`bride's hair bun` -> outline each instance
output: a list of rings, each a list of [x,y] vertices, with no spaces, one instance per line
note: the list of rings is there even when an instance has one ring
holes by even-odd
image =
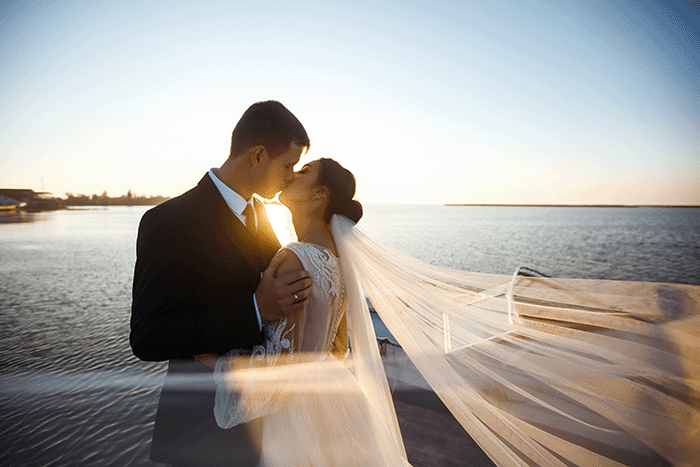
[[[356,187],[356,183],[354,175],[334,160],[329,158],[322,158],[318,160],[321,164],[321,169],[318,182],[321,186],[327,187],[330,193],[330,200],[325,212],[325,220],[328,224],[333,214],[340,214],[346,216],[352,221],[356,223],[360,220],[363,214],[363,210],[362,206],[358,201],[353,199]]]
[[[344,211],[339,213],[347,217],[355,223],[356,223],[362,218],[363,214],[363,208],[360,202],[352,198],[346,205]]]

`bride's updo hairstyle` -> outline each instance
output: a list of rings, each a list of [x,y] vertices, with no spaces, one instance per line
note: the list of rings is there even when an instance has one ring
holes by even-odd
[[[340,214],[345,216],[355,223],[359,221],[363,214],[363,210],[362,206],[358,201],[353,199],[356,188],[356,181],[354,175],[334,160],[329,158],[319,158],[321,168],[318,180],[318,184],[327,188],[330,193],[330,200],[325,212],[325,222],[329,223],[333,214]]]

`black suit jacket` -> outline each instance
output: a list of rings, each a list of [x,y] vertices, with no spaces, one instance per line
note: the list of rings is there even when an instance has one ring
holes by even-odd
[[[134,278],[130,341],[134,354],[140,359],[150,361],[170,360],[168,374],[162,390],[155,424],[151,455],[152,460],[180,465],[231,465],[244,465],[249,461],[254,465],[257,460],[248,443],[245,426],[223,431],[217,427],[213,418],[214,386],[211,369],[193,359],[193,355],[212,352],[222,354],[234,348],[249,349],[263,341],[254,308],[253,295],[260,281],[260,276],[280,246],[263,209],[257,209],[259,232],[257,239],[230,210],[207,173],[195,188],[146,212],[140,223],[137,244],[137,257]]]

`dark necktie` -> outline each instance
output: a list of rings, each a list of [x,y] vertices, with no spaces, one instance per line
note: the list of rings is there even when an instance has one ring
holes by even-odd
[[[245,217],[245,222],[246,226],[251,233],[256,234],[257,232],[254,209],[253,210],[252,204],[247,204],[242,213]]]

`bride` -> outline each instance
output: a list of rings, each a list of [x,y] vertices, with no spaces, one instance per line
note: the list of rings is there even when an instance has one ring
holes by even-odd
[[[356,316],[358,309],[349,299],[348,288],[331,227],[341,215],[355,223],[362,217],[362,206],[354,199],[355,181],[353,174],[332,159],[319,159],[306,164],[278,197],[291,212],[294,226],[299,242],[287,245],[278,254],[285,255],[277,274],[303,269],[310,272],[314,283],[305,312],[278,322],[269,322],[265,324],[266,344],[254,348],[252,356],[239,356],[235,351],[219,358],[215,370],[215,376],[219,381],[214,415],[220,427],[227,428],[262,417],[261,466],[408,466],[406,455],[369,318]],[[353,327],[352,344],[354,359],[348,359],[348,320]],[[346,313],[348,309],[356,311],[350,317]],[[350,360],[364,360],[354,365]]]
[[[686,285],[543,278],[516,274],[509,276],[455,271],[428,265],[376,241],[357,226],[362,207],[354,200],[355,177],[333,160],[321,159],[306,164],[279,198],[290,209],[299,241],[282,249],[284,270],[305,269],[314,277],[313,292],[305,314],[265,325],[267,343],[255,349],[252,357],[231,353],[218,359],[216,369],[218,381],[215,414],[220,427],[231,427],[257,418],[262,421],[261,465],[407,465],[406,456],[367,307],[367,296],[386,326],[437,395],[497,466],[694,465],[700,454],[700,287]]]

